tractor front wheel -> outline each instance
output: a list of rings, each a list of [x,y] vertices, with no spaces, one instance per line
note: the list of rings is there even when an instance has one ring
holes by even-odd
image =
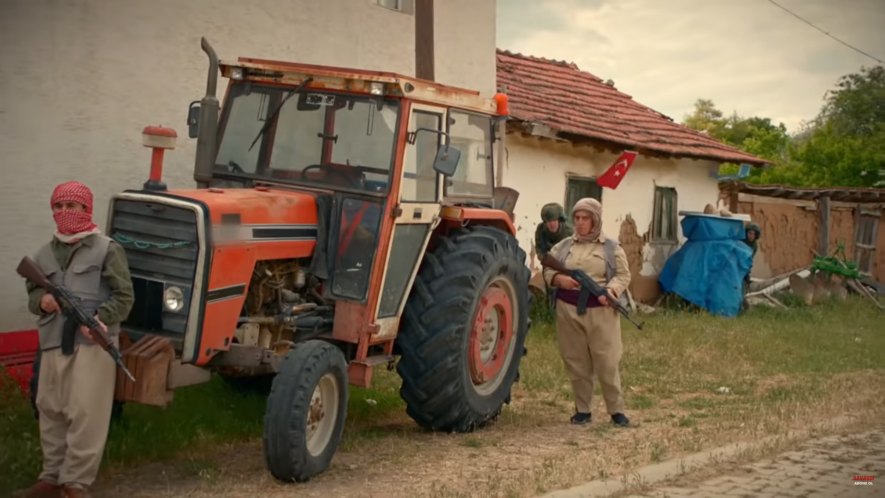
[[[462,432],[484,425],[499,414],[505,402],[509,402],[511,386],[517,377],[528,326],[528,287],[529,271],[524,264],[525,254],[511,234],[489,227],[477,226],[459,229],[448,236],[440,238],[434,251],[425,255],[405,309],[397,346],[402,355],[397,370],[403,381],[400,392],[407,405],[407,413],[419,424],[429,429]]]
[[[267,403],[264,424],[263,444],[266,463],[272,475],[279,480],[289,482],[303,482],[327,469],[340,441],[345,421],[348,399],[347,365],[343,353],[332,344],[318,340],[310,340],[296,346],[285,358],[280,371],[274,379]]]

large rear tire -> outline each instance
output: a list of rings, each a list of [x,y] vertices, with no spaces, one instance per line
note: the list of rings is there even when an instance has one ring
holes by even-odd
[[[296,346],[287,356],[274,380],[267,402],[264,425],[263,445],[266,464],[272,475],[279,480],[289,482],[304,482],[327,469],[340,441],[345,421],[348,399],[347,367],[345,358],[341,351],[333,345],[319,340],[310,340]]]
[[[528,327],[528,282],[530,273],[524,264],[525,255],[513,236],[495,228],[476,226],[457,230],[439,239],[436,249],[425,256],[405,308],[402,326],[397,340],[402,356],[396,368],[403,381],[400,393],[407,406],[407,413],[421,426],[434,430],[465,432],[484,425],[497,416],[505,402],[509,402],[511,386],[517,377]]]

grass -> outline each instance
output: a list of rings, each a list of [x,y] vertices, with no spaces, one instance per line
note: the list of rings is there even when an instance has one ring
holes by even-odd
[[[447,452],[464,452],[466,465],[476,467],[476,462],[488,462],[509,440],[528,438],[533,433],[550,448],[548,453],[531,455],[531,467],[509,471],[505,480],[497,469],[462,486],[457,480],[427,479],[414,492],[434,496],[464,496],[478,493],[503,496],[526,496],[596,478],[614,476],[634,466],[659,461],[733,439],[747,439],[781,432],[795,424],[857,410],[879,410],[885,414],[881,383],[885,378],[885,336],[882,332],[883,315],[862,299],[783,309],[754,308],[738,318],[728,319],[690,311],[662,311],[646,317],[643,332],[623,321],[624,354],[620,370],[629,415],[640,427],[634,431],[617,430],[606,424],[600,395],[594,399],[594,421],[586,432],[574,433],[566,422],[573,408],[571,388],[560,359],[553,325],[536,313],[513,402],[490,429],[441,439],[418,430],[406,417],[397,374],[378,368],[371,389],[351,388],[345,434],[338,451],[366,466],[379,463],[378,447],[396,447],[395,465],[412,465],[435,458],[453,459]],[[175,401],[166,409],[127,404],[121,421],[113,423],[104,460],[104,469],[123,469],[154,461],[182,461],[178,467],[208,483],[225,474],[213,457],[213,449],[243,440],[255,444],[261,436],[265,397],[239,392],[215,378],[209,384],[177,390]],[[40,470],[40,452],[37,426],[26,400],[6,381],[0,399],[0,497],[31,482]],[[434,452],[438,445],[452,442],[446,451]],[[550,431],[563,431],[563,435],[543,435]]]

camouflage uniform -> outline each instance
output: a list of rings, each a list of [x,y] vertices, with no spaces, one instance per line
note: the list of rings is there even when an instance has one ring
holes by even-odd
[[[535,236],[535,243],[536,253],[539,259],[548,253],[553,246],[563,239],[572,235],[573,231],[572,227],[568,225],[562,206],[556,203],[550,203],[543,206],[541,212],[542,222],[537,226]],[[550,232],[546,226],[546,222],[557,220],[560,222],[558,232]]]

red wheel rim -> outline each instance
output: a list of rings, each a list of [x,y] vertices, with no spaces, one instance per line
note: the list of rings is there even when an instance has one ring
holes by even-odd
[[[469,339],[469,363],[471,378],[475,385],[481,385],[493,382],[501,375],[508,356],[508,349],[513,337],[513,307],[508,293],[503,289],[496,287],[488,287],[481,296]]]

